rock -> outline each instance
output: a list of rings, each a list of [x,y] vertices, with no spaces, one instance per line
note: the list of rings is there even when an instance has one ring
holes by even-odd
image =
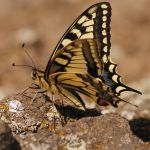
[[[47,101],[42,94],[38,94],[33,101],[33,93],[26,93],[24,94],[20,94],[14,95],[1,101],[1,120],[5,121],[10,127],[14,134],[14,136],[20,144],[22,150],[35,149],[39,150],[44,149],[44,150],[55,149],[69,149],[94,150],[108,149],[115,150],[122,150],[127,149],[131,150],[148,148],[142,141],[133,134],[130,128],[128,121],[120,116],[116,114],[108,114],[102,115],[95,110],[90,110],[85,112],[81,110],[75,109],[75,107],[67,106],[62,107],[57,100],[56,106],[59,112],[55,111],[52,102],[48,99]]]
[[[0,150],[19,150],[21,149],[19,143],[17,141],[13,136],[11,132],[11,130],[6,123],[5,123],[1,121],[0,122]]]
[[[117,111],[119,114],[127,118],[128,119],[132,130],[135,135],[140,138],[145,142],[147,142],[150,146],[150,101],[149,96],[150,98],[150,86],[149,88],[150,81],[150,77],[149,77],[142,79],[138,84],[132,85],[135,87],[140,87],[142,91],[142,97],[141,95],[133,94],[128,95],[128,100],[134,104],[138,106],[137,108],[129,105],[127,104],[122,105]]]
[[[130,129],[130,127],[127,120],[123,118],[116,114],[107,114],[101,116],[95,117],[91,117],[82,119],[74,123],[69,124],[67,125],[63,128],[55,132],[52,136],[48,136],[43,138],[42,141],[48,148],[57,149],[67,149],[92,150],[110,150],[108,149],[115,150],[133,150],[137,149],[141,150],[145,148],[146,150],[146,147],[141,140],[134,136]]]
[[[16,133],[17,134],[25,134],[31,132],[31,133],[36,132],[41,129],[48,129],[49,131],[54,130],[54,117],[55,119],[55,127],[62,126],[61,123],[61,121],[59,121],[59,114],[55,113],[55,108],[51,101],[46,100],[43,96],[42,94],[38,94],[34,99],[35,94],[31,92],[22,94],[16,94],[11,96],[8,98],[2,100],[0,104],[1,118],[4,121],[8,123],[12,131]],[[55,118],[54,116],[55,114]]]

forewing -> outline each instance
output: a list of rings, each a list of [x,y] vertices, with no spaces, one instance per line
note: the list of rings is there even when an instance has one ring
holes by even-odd
[[[45,78],[49,78],[48,77],[50,73],[50,65],[53,58],[56,55],[62,50],[62,48],[66,46],[74,41],[78,39],[97,39],[99,44],[99,50],[100,56],[98,57],[102,58],[104,50],[106,51],[105,54],[109,55],[110,43],[110,24],[111,8],[110,4],[107,2],[101,2],[103,3],[98,3],[93,5],[86,10],[75,20],[62,37],[56,47],[52,54],[50,59],[47,65],[45,72]]]
[[[50,66],[50,74],[56,73],[59,72],[78,73],[87,74],[91,75],[93,77],[97,78],[101,75],[103,68],[103,66],[101,61],[99,58],[97,41],[93,39],[86,39],[82,40],[76,40],[65,47],[63,48],[62,49],[59,54],[56,54],[52,60]]]
[[[98,77],[103,80],[104,83],[111,88],[112,91],[118,96],[121,92],[126,91],[132,91],[140,94],[142,93],[125,85],[120,81],[120,76],[116,71],[116,69],[117,65],[112,62],[110,56],[110,46],[111,48],[110,35],[111,7],[109,3],[107,2],[101,2],[103,3],[98,3],[94,5],[93,5],[82,13],[73,23],[68,29],[62,37],[56,47],[49,61],[45,71],[45,79],[48,79],[49,75],[50,74],[59,70],[70,72],[76,72],[80,71],[84,73],[88,73],[93,77]],[[68,47],[68,45],[74,41],[78,39],[78,40],[87,39],[92,39],[97,40],[97,48],[98,60],[97,58],[93,60],[91,57],[89,59],[85,59],[84,55],[82,54],[81,53],[82,56],[77,55],[78,59],[78,63],[76,59],[75,65],[73,65],[73,62],[70,62],[70,57],[73,57],[71,54],[72,49],[70,49],[70,53],[67,54],[69,55],[64,59],[63,57],[63,61],[60,61],[60,56],[62,52],[64,47]],[[58,60],[59,65],[54,64],[53,62],[54,58]],[[93,64],[91,68],[88,64],[92,64],[92,62],[94,62],[97,61],[97,65]],[[89,46],[86,53],[89,55]],[[92,52],[91,48],[90,52]],[[70,65],[66,65],[66,63],[68,64]],[[86,60],[86,62],[83,61]]]

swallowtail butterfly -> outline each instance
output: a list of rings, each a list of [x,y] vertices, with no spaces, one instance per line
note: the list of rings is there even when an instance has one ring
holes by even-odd
[[[130,91],[135,92],[140,94],[142,93],[125,85],[120,81],[120,75],[117,74],[116,69],[117,65],[112,62],[110,56],[110,51],[111,47],[110,36],[111,6],[108,2],[101,2],[93,5],[83,12],[72,24],[64,34],[57,45],[52,54],[50,58],[44,72],[34,67],[33,69],[32,78],[38,86],[53,95],[61,95],[72,102],[76,106],[82,109],[86,109],[85,103],[86,99],[82,95],[86,96],[96,103],[103,106],[110,104],[116,107],[119,101],[124,101],[119,97],[122,92],[126,91]]]

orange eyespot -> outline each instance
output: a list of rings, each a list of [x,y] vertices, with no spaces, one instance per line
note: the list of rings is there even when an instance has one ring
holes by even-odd
[[[102,98],[98,99],[97,103],[101,106],[107,106],[108,104],[106,100],[104,99],[100,99]]]

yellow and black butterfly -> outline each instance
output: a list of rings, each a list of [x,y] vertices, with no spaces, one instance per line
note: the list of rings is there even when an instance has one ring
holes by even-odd
[[[85,105],[86,101],[86,97],[89,97],[91,100],[100,105],[106,105],[110,104],[116,107],[118,102],[123,100],[119,98],[120,93],[124,91],[130,91],[135,92],[140,94],[142,93],[125,85],[120,81],[120,76],[116,72],[116,67],[117,65],[112,62],[110,56],[110,49],[111,45],[110,40],[110,36],[111,7],[108,2],[101,2],[93,5],[86,10],[75,20],[62,37],[57,45],[50,58],[46,67],[45,71],[41,71],[35,67],[33,69],[32,78],[38,86],[53,95],[61,95],[73,103],[80,108],[84,109],[88,106]]]

